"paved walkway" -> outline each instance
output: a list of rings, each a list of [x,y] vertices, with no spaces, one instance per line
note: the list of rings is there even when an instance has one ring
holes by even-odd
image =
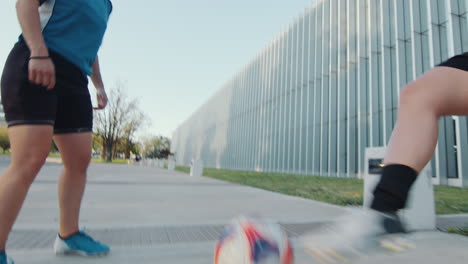
[[[81,220],[82,226],[98,239],[112,246],[112,254],[105,258],[59,257],[54,256],[51,249],[57,226],[57,205],[56,182],[61,168],[60,164],[50,163],[43,168],[31,190],[8,242],[8,251],[18,264],[61,263],[108,263],[119,264],[134,263],[203,264],[212,263],[214,244],[224,224],[232,218],[241,214],[256,214],[266,216],[282,223],[292,238],[296,248],[296,263],[315,263],[305,255],[295,241],[298,235],[309,229],[318,227],[322,224],[344,213],[344,208],[228,183],[204,177],[194,178],[185,174],[154,168],[123,165],[92,164],[89,173],[89,180],[83,205]],[[412,235],[418,246],[416,250],[394,256],[378,256],[355,263],[412,263],[419,261],[426,263],[468,263],[468,238],[432,231]],[[8,162],[0,159],[0,168],[5,168]]]

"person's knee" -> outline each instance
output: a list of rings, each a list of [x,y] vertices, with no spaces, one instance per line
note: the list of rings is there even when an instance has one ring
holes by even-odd
[[[30,155],[21,160],[15,161],[11,164],[11,169],[15,172],[16,178],[20,183],[26,187],[31,185],[37,175],[44,164],[46,160],[46,156],[43,157],[39,155]]]
[[[423,90],[421,86],[417,81],[413,81],[408,84],[401,90],[400,95],[400,105],[409,105],[414,104],[420,102],[420,98],[423,91],[421,90]]]
[[[73,158],[68,161],[65,161],[64,164],[65,169],[75,173],[86,173],[86,172],[91,160],[91,153],[83,153],[79,154],[75,154]]]
[[[402,89],[400,93],[399,110],[401,112],[406,112],[414,110],[419,112],[424,111],[428,113],[437,113],[436,104],[433,103],[438,99],[436,98],[432,98],[436,95],[430,93],[425,85],[418,81],[413,81],[407,85]]]

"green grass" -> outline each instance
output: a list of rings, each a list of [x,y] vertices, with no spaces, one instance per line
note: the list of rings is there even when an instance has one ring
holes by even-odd
[[[115,159],[111,162],[108,162],[102,159],[98,158],[92,158],[91,162],[94,163],[99,163],[116,164],[128,164],[128,160],[124,159]],[[60,158],[60,154],[58,153],[49,153],[48,157],[59,158]],[[8,155],[9,157],[10,153],[8,152],[2,155]],[[0,154],[1,155],[3,154]]]
[[[115,159],[111,162],[108,162],[100,158],[92,158],[91,162],[94,163],[100,163],[117,164],[128,164],[128,160],[124,159]],[[51,153],[53,152],[49,153],[48,157],[60,158],[60,153]],[[10,153],[8,152],[4,153],[6,154],[0,153],[0,155],[8,155],[9,157]]]
[[[115,159],[111,161],[113,162],[108,162],[105,160],[98,158],[93,158],[91,162],[94,163],[100,163],[117,164],[128,164],[128,160],[124,159]]]
[[[467,236],[468,236],[468,228],[461,229],[455,228],[450,228],[446,230],[446,232],[456,234]]]
[[[251,172],[211,169],[204,169],[204,176],[263,189],[294,196],[306,198],[342,206],[350,206],[362,205],[363,199],[363,180],[357,179],[332,178],[324,177],[295,175]],[[468,188],[462,188],[443,186],[434,186],[436,214],[451,214],[468,213]],[[191,170],[189,167],[176,166],[176,170],[187,173]]]
[[[60,157],[60,155],[61,154],[57,153],[50,152],[48,156],[49,157]],[[8,151],[4,152],[0,150],[0,155],[10,156],[11,154],[12,153]]]
[[[115,159],[111,162],[108,162],[100,158],[92,158],[91,161],[93,163],[100,163],[117,164],[128,164],[128,160],[124,159]],[[60,158],[60,153],[49,153],[49,157],[55,157]]]
[[[204,169],[204,176],[210,177],[235,183],[254,187],[295,196],[321,201],[339,205],[361,205],[363,200],[362,191],[362,180],[356,179],[347,179],[329,178],[309,176],[303,176],[283,174],[257,173],[258,172],[237,171],[210,169]],[[181,167],[177,166],[176,170],[188,173],[191,169],[188,167]]]
[[[190,167],[186,166],[177,166],[176,164],[175,170],[181,172],[189,174],[190,172]]]
[[[435,194],[436,210],[438,214],[451,214],[464,213],[468,213],[468,188],[463,188],[443,186],[435,186],[434,190]]]

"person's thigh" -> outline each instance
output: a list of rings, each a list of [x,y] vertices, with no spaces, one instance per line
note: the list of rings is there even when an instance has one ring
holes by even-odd
[[[57,85],[58,83],[56,117],[54,127],[54,140],[61,154],[62,159],[66,168],[76,171],[84,172],[89,164],[91,156],[91,152],[93,120],[93,110],[90,95],[88,89],[88,83],[87,79],[79,69],[64,58],[60,56],[56,56],[55,62],[56,66],[60,66],[60,70],[57,71]]]
[[[81,133],[77,133],[55,134],[53,138],[56,144],[59,149],[64,166],[68,169],[84,172],[87,168],[91,159],[92,145],[92,132],[83,132]]]
[[[54,128],[54,140],[61,154],[62,159],[66,168],[69,169],[82,171],[86,170],[91,158],[92,146],[92,127],[93,117],[91,100],[89,94],[85,95],[76,94],[74,95],[59,95],[56,120]]]
[[[401,97],[403,101],[406,98],[410,98],[410,103],[414,103],[423,102],[436,112],[439,116],[452,115],[468,115],[468,72],[460,69],[446,66],[438,66],[429,71],[403,89]],[[468,64],[468,56],[466,60]]]
[[[27,171],[26,176],[35,177],[35,175],[44,163],[50,151],[53,132],[53,127],[50,125],[19,125],[8,128],[8,132],[11,148],[11,163],[13,167],[19,170]],[[30,181],[33,181],[31,177]]]
[[[429,93],[433,93],[434,97],[438,99],[436,105],[437,109],[440,109],[439,114],[444,115],[468,115],[468,53],[455,56],[443,62],[426,75],[419,79],[429,88]]]

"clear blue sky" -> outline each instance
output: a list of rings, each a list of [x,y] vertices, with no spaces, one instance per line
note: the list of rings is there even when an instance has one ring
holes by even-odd
[[[172,0],[168,1],[156,0],[135,0],[129,1],[113,0],[114,9],[100,54],[101,67],[106,88],[110,89],[117,80],[124,81],[130,95],[139,99],[141,109],[147,114],[151,124],[139,135],[162,135],[171,137],[173,131],[227,81],[236,73],[277,35],[315,0],[238,0],[234,1],[212,0]],[[20,32],[15,11],[15,0],[1,0],[0,5],[0,21],[2,37],[0,39],[0,71],[2,71],[5,59]]]

